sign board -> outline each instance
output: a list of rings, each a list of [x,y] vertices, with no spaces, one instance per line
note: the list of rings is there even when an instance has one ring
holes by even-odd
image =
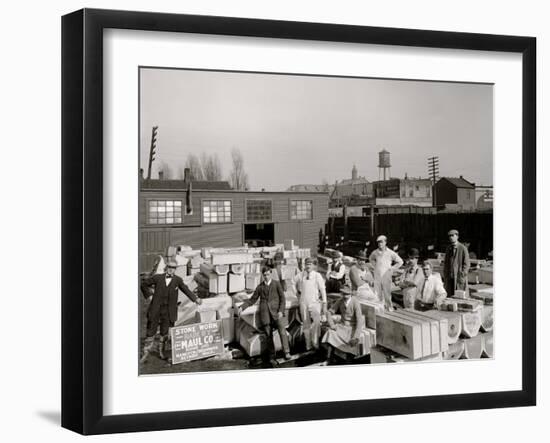
[[[205,358],[223,353],[224,348],[223,344],[222,325],[222,320],[179,326],[171,328],[172,350],[172,364],[176,364],[189,361]]]

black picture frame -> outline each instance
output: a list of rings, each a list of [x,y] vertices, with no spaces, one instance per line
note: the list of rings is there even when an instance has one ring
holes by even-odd
[[[62,426],[82,434],[97,434],[328,419],[536,405],[536,80],[536,39],[532,37],[493,35],[266,20],[141,12],[83,9],[62,17]],[[103,31],[108,28],[307,40],[508,52],[522,54],[522,157],[523,161],[522,248],[522,389],[513,391],[299,404],[276,405],[107,416],[103,413],[103,346],[102,342],[103,194]]]

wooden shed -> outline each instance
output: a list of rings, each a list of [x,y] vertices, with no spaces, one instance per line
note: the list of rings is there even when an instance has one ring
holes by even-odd
[[[156,256],[165,254],[168,245],[188,245],[194,248],[209,247],[233,247],[247,243],[251,246],[264,246],[282,243],[286,239],[293,239],[295,243],[301,247],[310,248],[313,255],[316,255],[319,238],[319,231],[324,228],[328,220],[328,192],[264,192],[232,190],[226,182],[186,182],[182,180],[146,180],[141,182],[139,197],[139,230],[140,272],[149,270]]]

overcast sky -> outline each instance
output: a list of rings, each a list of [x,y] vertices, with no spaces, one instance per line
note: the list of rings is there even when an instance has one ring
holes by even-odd
[[[183,166],[187,154],[218,153],[225,178],[230,171],[230,151],[235,146],[243,153],[251,189],[284,190],[294,184],[320,184],[324,179],[330,183],[350,177],[353,164],[357,166],[358,174],[372,181],[378,179],[378,152],[385,148],[391,153],[391,177],[416,176],[427,177],[427,157],[440,156],[440,176],[462,176],[478,184],[492,185],[493,167],[493,89],[492,85],[433,82],[343,78],[158,69],[141,69],[141,142],[140,162],[146,173],[150,146],[151,126],[158,125],[157,159],[153,169],[153,177],[157,177],[158,165],[162,161],[171,165],[174,171]]]

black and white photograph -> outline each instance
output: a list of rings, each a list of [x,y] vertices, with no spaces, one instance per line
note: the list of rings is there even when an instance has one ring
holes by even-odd
[[[136,189],[139,194],[139,333],[139,375],[154,375],[197,372],[293,369],[302,370],[313,367],[494,359],[493,274],[493,205],[494,83],[459,82],[194,69],[159,66],[139,66],[139,80],[139,172]]]

